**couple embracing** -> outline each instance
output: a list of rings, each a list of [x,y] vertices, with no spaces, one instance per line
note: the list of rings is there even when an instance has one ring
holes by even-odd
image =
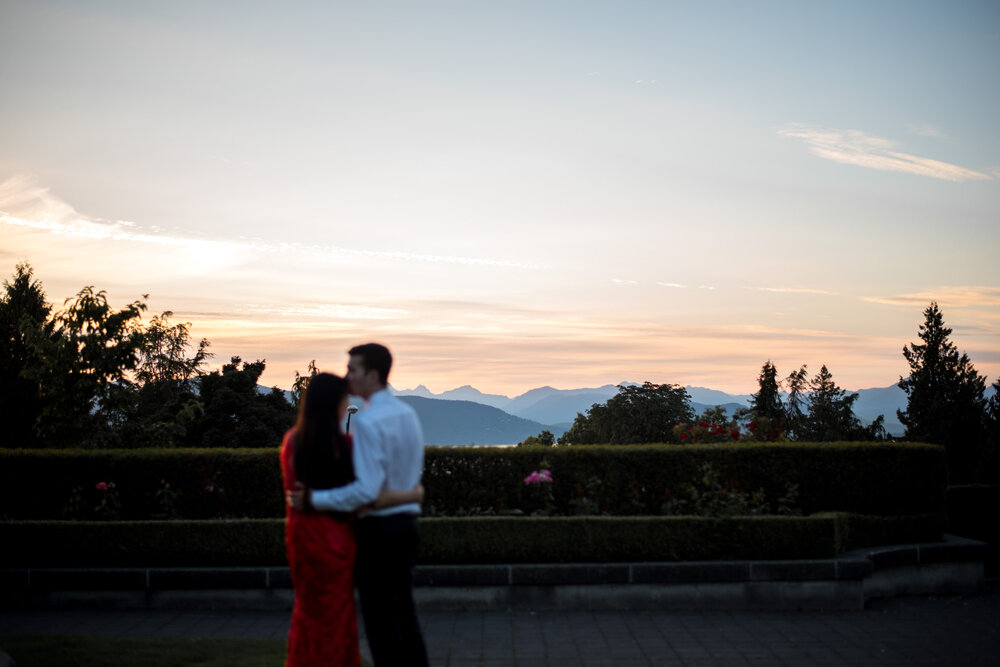
[[[280,454],[288,508],[286,514],[286,545],[295,595],[286,666],[309,665],[360,666],[354,590],[357,585],[369,646],[376,667],[427,665],[426,652],[415,611],[412,594],[412,574],[416,559],[419,534],[417,519],[423,498],[422,475],[424,445],[420,423],[411,407],[388,393],[387,385],[392,359],[388,348],[372,343],[351,348],[346,379],[324,372],[312,378],[301,401],[297,423],[285,436]],[[339,429],[347,410],[348,393],[366,398],[369,408],[358,414],[352,424],[353,440]]]

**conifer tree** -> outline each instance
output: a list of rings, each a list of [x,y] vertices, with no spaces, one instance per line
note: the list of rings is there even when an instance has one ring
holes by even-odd
[[[788,391],[788,400],[786,410],[786,430],[791,437],[798,438],[803,428],[806,413],[805,409],[806,403],[805,393],[808,385],[807,366],[803,365],[797,370],[792,372],[785,381]]]
[[[34,425],[44,407],[39,393],[38,383],[27,376],[30,368],[36,361],[35,348],[31,341],[32,332],[40,332],[44,336],[51,336],[51,326],[47,326],[51,310],[40,282],[34,279],[33,270],[28,263],[17,264],[13,278],[3,282],[3,292],[0,296],[0,412],[4,417],[4,425],[0,432],[0,447],[32,447],[36,440]]]
[[[786,418],[786,412],[779,393],[780,389],[780,384],[777,378],[777,369],[769,359],[763,366],[758,377],[759,391],[752,395],[750,408],[756,417],[766,419],[769,433],[765,435],[768,440],[776,439],[783,429]]]
[[[859,439],[863,432],[863,428],[853,411],[853,405],[858,398],[858,394],[849,394],[835,383],[831,371],[824,365],[809,383],[810,393],[807,399],[808,410],[799,439],[813,441],[830,441]]]
[[[918,335],[922,342],[903,347],[903,354],[910,367],[910,376],[900,379],[899,385],[908,395],[906,411],[896,411],[900,421],[905,426],[907,439],[943,445],[947,453],[950,480],[954,483],[975,481],[983,446],[983,427],[985,412],[985,378],[979,375],[965,353],[960,353],[949,338],[953,330],[945,326],[943,316],[935,301],[924,311],[925,321],[919,328]]]

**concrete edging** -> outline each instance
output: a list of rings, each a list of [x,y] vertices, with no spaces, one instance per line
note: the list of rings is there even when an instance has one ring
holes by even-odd
[[[983,584],[987,544],[947,535],[942,542],[872,548],[846,553],[833,559],[762,561],[465,565],[418,565],[415,574],[415,597],[420,608],[431,610],[686,609],[740,610],[833,609],[862,609],[870,599],[902,595],[976,592]],[[290,609],[294,598],[288,567],[235,567],[231,568],[16,568],[0,570],[0,605],[19,608],[82,607],[185,609]]]

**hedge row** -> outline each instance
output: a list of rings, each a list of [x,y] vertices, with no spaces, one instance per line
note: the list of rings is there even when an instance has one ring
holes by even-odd
[[[669,517],[474,517],[421,519],[420,564],[436,564],[683,561],[828,558],[857,547],[939,540],[945,519],[941,514],[913,517],[870,517],[839,512],[803,517],[753,517],[731,518]],[[0,567],[94,567],[285,566],[284,521],[272,519],[243,519],[239,520],[118,522],[18,521],[0,522]]]
[[[946,481],[944,449],[931,445],[908,443],[738,443],[726,445],[669,445],[545,447],[505,449],[485,448],[429,448],[425,466],[427,494],[425,512],[447,516],[472,511],[504,513],[512,510],[537,509],[550,502],[555,514],[571,515],[589,507],[596,514],[625,515],[662,515],[665,502],[685,496],[704,476],[706,463],[725,486],[748,494],[761,490],[772,507],[795,486],[797,490],[796,506],[802,515],[834,510],[883,516],[944,512]],[[523,477],[547,463],[554,481],[551,485],[525,485]]]
[[[946,476],[944,452],[937,446],[908,443],[738,443],[730,445],[696,445],[588,446],[540,448],[427,447],[425,461],[426,515],[453,516],[539,512],[560,515],[589,514],[624,516],[664,514],[665,504],[690,495],[709,471],[728,490],[749,494],[760,491],[770,509],[758,513],[775,513],[778,500],[795,488],[794,503],[799,514],[833,511],[889,516],[944,513]],[[0,450],[0,519],[93,519],[101,516],[127,520],[158,518],[279,518],[284,512],[277,448],[262,449],[146,450]],[[551,472],[554,482],[527,486],[523,478],[545,465]],[[109,508],[107,493],[96,488],[99,482],[113,482],[116,506]]]

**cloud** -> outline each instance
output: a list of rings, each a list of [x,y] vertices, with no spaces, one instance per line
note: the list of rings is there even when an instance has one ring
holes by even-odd
[[[613,283],[621,285],[633,285],[638,283],[634,280],[616,279],[612,279]]]
[[[891,296],[881,296],[861,297],[865,301],[888,305],[911,307],[915,306],[926,307],[932,300],[944,306],[972,308],[981,307],[995,307],[1000,306],[1000,287],[986,286],[950,286],[914,293]]]
[[[255,314],[276,315],[282,317],[297,317],[320,318],[324,320],[337,319],[364,319],[387,320],[406,318],[411,313],[405,309],[378,307],[350,304],[299,305],[247,304],[239,310],[245,314]]]
[[[780,287],[756,287],[744,286],[743,289],[769,292],[780,293],[807,294],[813,294],[834,296],[838,293],[823,290],[808,288]]]
[[[675,283],[657,282],[656,284],[664,287],[677,288],[685,288],[688,286],[681,284]]]
[[[798,124],[792,124],[778,131],[779,135],[804,140],[814,155],[837,162],[879,170],[900,172],[957,182],[973,180],[992,180],[991,176],[987,174],[937,160],[911,155],[893,150],[895,144],[890,140],[855,130],[824,129]]]
[[[64,236],[95,240],[125,241],[173,247],[183,251],[194,263],[207,262],[216,268],[221,264],[227,265],[239,260],[248,261],[254,256],[282,251],[329,256],[344,256],[393,261],[525,269],[544,269],[541,265],[503,259],[362,249],[327,245],[281,242],[271,238],[242,238],[225,241],[162,233],[157,227],[146,227],[130,221],[111,221],[83,215],[36,182],[32,177],[19,175],[0,183],[0,224],[36,230]]]

